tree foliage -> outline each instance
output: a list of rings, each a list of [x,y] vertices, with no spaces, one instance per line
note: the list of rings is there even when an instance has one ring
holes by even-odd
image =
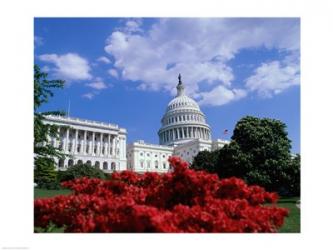
[[[191,168],[199,170],[205,170],[217,173],[221,177],[225,178],[230,177],[238,177],[244,179],[247,183],[260,185],[271,191],[277,191],[284,195],[294,195],[298,196],[300,192],[300,155],[292,158],[290,152],[291,144],[286,131],[286,125],[280,121],[266,118],[261,119],[254,117],[248,116],[243,118],[236,124],[230,144],[226,145],[220,150],[212,152],[201,152],[195,157]]]
[[[217,151],[210,152],[210,151],[205,150],[199,152],[194,159],[192,164],[191,164],[190,168],[197,170],[205,170],[212,173],[216,172],[216,167],[218,158],[218,154]]]
[[[281,191],[284,189],[290,189],[289,184],[292,178],[295,178],[294,171],[296,163],[292,161],[290,152],[291,146],[291,142],[288,138],[286,130],[286,126],[282,121],[265,118],[262,119],[254,117],[248,116],[243,118],[237,123],[233,134],[231,143],[220,150],[218,161],[218,174],[222,177],[229,177],[234,176],[243,178],[250,184],[255,184],[260,185],[271,191]],[[293,180],[294,184],[299,186],[299,179]]]
[[[64,115],[64,112],[58,111],[51,111],[42,113],[37,111],[42,105],[48,102],[49,98],[53,96],[53,90],[64,86],[64,80],[47,80],[48,74],[41,71],[39,66],[35,65],[34,68],[34,158],[35,174],[34,181],[38,184],[54,181],[56,176],[55,169],[55,157],[63,159],[64,155],[59,149],[52,146],[49,141],[49,137],[58,138],[58,126],[47,124],[43,122],[45,115]]]

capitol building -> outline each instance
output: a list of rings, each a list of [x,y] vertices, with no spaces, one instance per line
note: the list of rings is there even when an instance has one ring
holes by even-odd
[[[85,163],[99,168],[106,172],[126,170],[131,170],[137,172],[168,172],[170,168],[168,161],[169,156],[176,155],[189,162],[201,151],[206,150],[210,151],[219,149],[229,142],[220,139],[212,140],[210,127],[206,122],[205,116],[196,102],[185,94],[185,87],[179,74],[177,89],[177,95],[169,103],[161,120],[161,127],[158,132],[159,141],[159,145],[146,143],[142,140],[126,145],[126,138],[127,132],[125,128],[120,128],[118,125],[75,118],[55,116],[46,116],[45,123],[58,125],[59,138],[50,138],[50,141],[54,147],[57,147],[67,154],[66,159],[57,159],[57,170],[65,170],[69,167],[79,163]]]

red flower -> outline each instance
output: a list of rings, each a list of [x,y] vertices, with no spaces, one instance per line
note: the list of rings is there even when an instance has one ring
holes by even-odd
[[[60,227],[64,226],[66,232],[276,232],[283,224],[284,218],[288,215],[288,211],[282,208],[263,206],[264,202],[276,202],[278,198],[277,193],[270,193],[258,186],[248,186],[242,179],[232,178],[220,180],[215,174],[210,174],[204,171],[195,171],[188,168],[188,163],[183,161],[178,157],[170,157],[169,161],[173,168],[172,172],[164,174],[148,173],[141,175],[130,171],[126,171],[113,173],[110,180],[82,178],[62,183],[63,186],[73,190],[75,194],[64,196],[57,196],[53,198],[35,200],[35,226],[46,227],[52,222]]]

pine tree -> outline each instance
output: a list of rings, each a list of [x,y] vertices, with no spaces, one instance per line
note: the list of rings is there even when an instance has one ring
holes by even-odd
[[[58,132],[58,126],[44,123],[43,121],[46,115],[65,115],[65,113],[61,111],[37,112],[43,103],[44,104],[48,102],[49,98],[53,96],[52,90],[58,88],[63,88],[64,84],[64,80],[47,80],[48,74],[40,71],[39,66],[35,65],[34,68],[34,169],[34,181],[39,185],[48,184],[56,181],[56,177],[55,162],[55,158],[62,158],[65,156],[59,149],[52,146],[48,139],[49,137],[57,138],[59,137]]]

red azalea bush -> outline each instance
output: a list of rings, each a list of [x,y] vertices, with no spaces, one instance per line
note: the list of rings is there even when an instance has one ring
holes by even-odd
[[[52,198],[36,199],[34,204],[35,208],[35,226],[45,228],[52,222],[59,227],[64,227],[66,232],[276,232],[283,224],[284,218],[289,214],[286,209],[273,206],[264,206],[264,202],[275,203],[278,198],[277,194],[267,192],[259,186],[248,186],[243,180],[235,178],[219,179],[217,175],[201,171],[190,170],[187,163],[176,157],[171,157],[169,161],[174,171],[165,174],[147,173],[142,175],[128,171],[117,172],[113,173],[110,180],[81,178],[61,183],[63,186],[73,190],[75,194],[64,196],[57,196]]]

